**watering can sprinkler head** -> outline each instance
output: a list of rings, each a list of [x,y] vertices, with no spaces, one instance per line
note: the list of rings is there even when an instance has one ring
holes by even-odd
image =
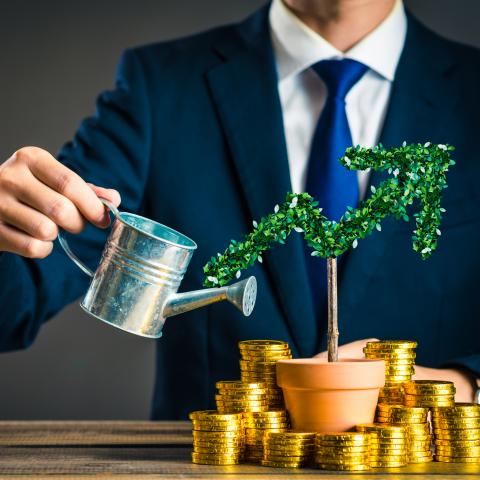
[[[236,306],[245,316],[249,316],[252,312],[255,304],[257,292],[257,284],[255,276],[252,276],[247,279],[225,287],[205,289],[177,294],[173,295],[167,299],[163,312],[165,318],[189,311],[209,304],[221,301],[226,300]]]

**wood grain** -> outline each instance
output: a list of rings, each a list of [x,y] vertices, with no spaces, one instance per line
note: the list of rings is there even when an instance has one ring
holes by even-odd
[[[346,474],[308,469],[297,470],[268,468],[252,465],[241,465],[224,467],[195,465],[190,462],[190,424],[186,422],[0,422],[0,478],[12,476],[19,478],[33,476],[37,479],[47,478],[68,479],[83,478],[90,476],[102,478],[148,479],[159,478],[166,479],[184,477],[191,479],[226,478],[256,479],[265,476],[270,480],[283,479],[293,476],[328,479],[358,479],[362,478],[423,480],[443,479],[451,477],[458,479],[472,479],[480,475],[480,465],[468,465],[433,463],[422,465],[411,465],[401,469],[377,470],[363,474]]]

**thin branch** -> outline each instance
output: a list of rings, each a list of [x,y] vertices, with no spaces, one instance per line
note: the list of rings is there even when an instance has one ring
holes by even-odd
[[[338,321],[338,307],[337,284],[337,258],[328,258],[327,261],[328,289],[328,362],[338,362],[338,340],[339,336]]]

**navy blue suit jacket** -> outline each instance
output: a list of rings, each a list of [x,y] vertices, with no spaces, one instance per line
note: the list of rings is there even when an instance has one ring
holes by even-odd
[[[210,256],[226,247],[230,239],[240,239],[251,227],[252,221],[270,212],[291,188],[275,66],[268,30],[267,6],[238,25],[221,27],[189,38],[127,50],[120,63],[115,89],[99,96],[96,115],[82,123],[74,139],[61,150],[58,158],[88,181],[120,190],[124,210],[138,212],[170,226],[193,238],[199,245],[180,290],[202,288],[202,267]],[[387,220],[381,230],[362,242],[344,261],[339,294],[341,342],[369,337],[418,339],[418,363],[429,366],[458,365],[480,374],[480,300],[475,279],[480,267],[480,166],[478,149],[479,115],[480,56],[477,50],[448,41],[434,34],[409,16],[406,43],[399,63],[381,139],[385,145],[427,141],[455,144],[457,164],[448,175],[449,186],[444,195],[445,216],[438,251],[425,263],[412,251],[410,238],[414,224]],[[217,304],[168,320],[157,348],[157,371],[153,410],[153,418],[184,418],[189,410],[212,407],[215,381],[239,377],[237,343],[241,339],[272,338],[289,341],[296,356],[310,356],[325,348],[326,320],[314,317],[307,280],[302,239],[298,234],[266,255],[264,263],[250,269],[259,282],[259,296],[254,314],[246,319],[229,304]],[[26,347],[33,341],[43,323],[87,290],[88,279],[58,248],[44,260],[29,260],[5,253],[0,262],[0,348],[4,351]],[[95,268],[105,240],[105,232],[91,228],[75,239],[77,253]],[[381,182],[382,174],[372,173],[371,184]]]

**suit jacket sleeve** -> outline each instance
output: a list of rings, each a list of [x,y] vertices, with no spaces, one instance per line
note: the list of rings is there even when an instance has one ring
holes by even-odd
[[[151,120],[146,79],[139,54],[136,50],[125,51],[118,68],[115,89],[99,95],[95,114],[82,122],[73,140],[63,147],[58,156],[59,160],[82,176],[85,180],[99,185],[117,189],[122,195],[122,210],[138,211],[143,200],[149,165],[151,129]],[[2,254],[0,261],[0,351],[22,348],[28,346],[34,339],[42,323],[50,318],[66,305],[82,295],[87,289],[89,279],[66,257],[56,241],[54,251],[47,259],[33,260],[7,253]],[[90,227],[74,239],[69,235],[73,250],[90,266],[94,268],[98,262],[106,238],[107,232]]]

